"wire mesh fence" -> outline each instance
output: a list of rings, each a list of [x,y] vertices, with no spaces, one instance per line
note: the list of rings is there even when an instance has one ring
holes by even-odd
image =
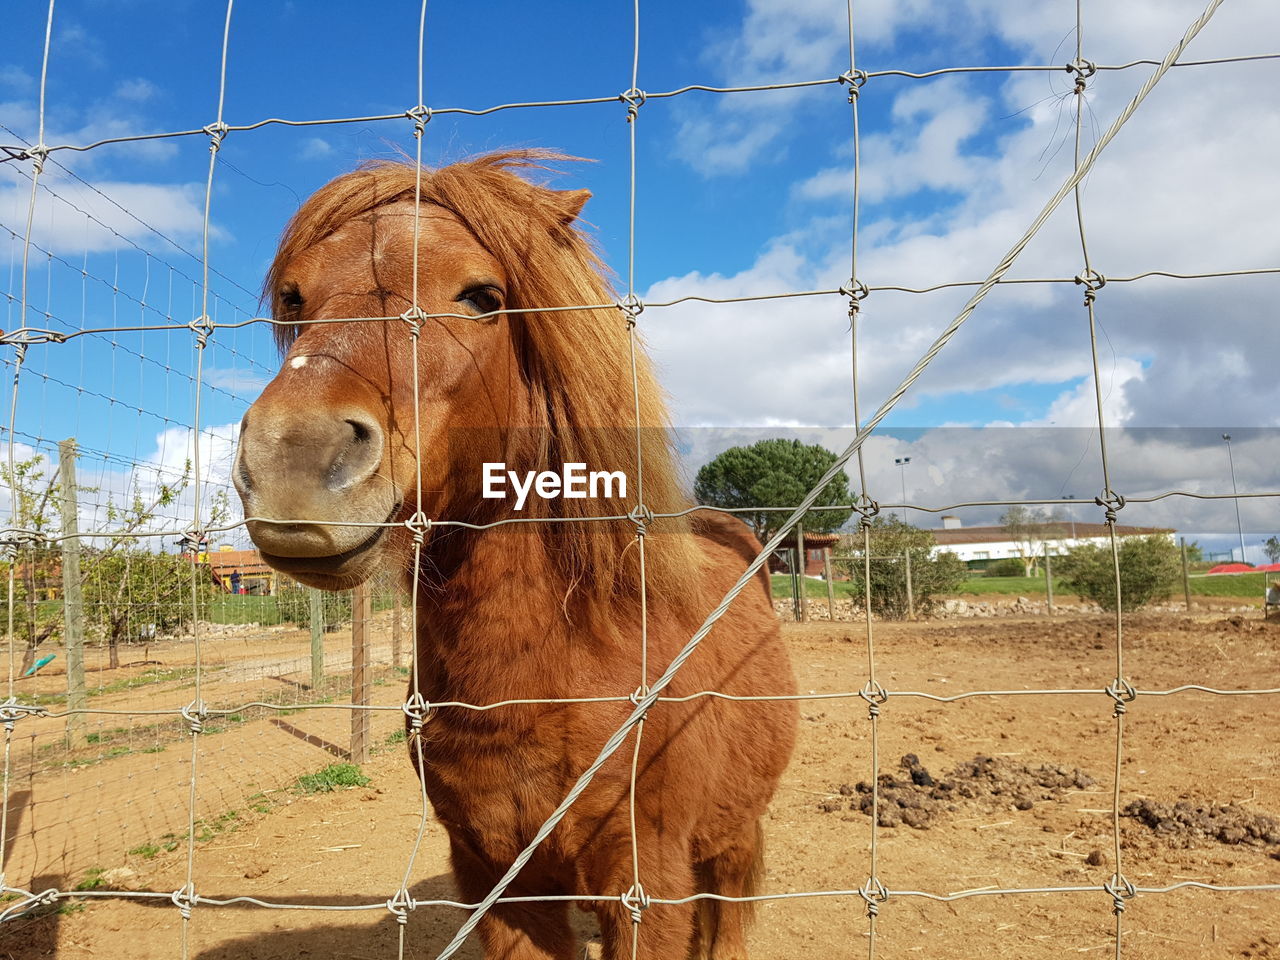
[[[1166,73],[1280,55],[1184,60],[1182,54],[1222,3],[1213,0],[1162,59],[1099,65],[1088,60],[1084,18],[1076,7],[1074,59],[1064,64],[949,67],[933,71],[863,70],[855,54],[855,10],[847,6],[848,69],[837,76],[726,88],[697,84],[654,93],[640,89],[640,3],[635,4],[630,86],[620,94],[466,108],[428,105],[422,77],[426,5],[418,12],[417,97],[402,113],[229,123],[223,108],[235,10],[227,3],[215,110],[205,125],[66,143],[45,143],[46,76],[41,74],[38,135],[26,142],[7,126],[0,154],[30,188],[25,223],[0,224],[10,272],[3,358],[12,383],[6,441],[9,526],[4,530],[8,659],[0,848],[4,853],[2,924],[71,898],[153,900],[171,905],[181,918],[177,956],[190,956],[193,910],[243,904],[264,909],[381,911],[394,918],[397,955],[407,956],[410,915],[455,907],[464,917],[437,955],[454,956],[494,907],[529,900],[620,905],[629,924],[632,955],[642,955],[647,914],[692,903],[836,898],[864,909],[867,952],[873,957],[899,901],[951,902],[990,896],[1090,898],[1112,911],[1115,956],[1125,951],[1126,906],[1134,897],[1188,888],[1272,894],[1280,883],[1142,885],[1127,869],[1121,838],[1128,714],[1145,697],[1275,695],[1280,688],[1183,683],[1151,688],[1135,685],[1126,666],[1126,617],[1116,605],[1104,685],[966,690],[947,695],[887,685],[877,650],[877,588],[914,614],[908,552],[902,556],[904,595],[873,570],[872,521],[895,507],[937,513],[979,506],[1076,504],[1063,496],[944,504],[886,503],[868,489],[865,442],[998,284],[1073,285],[1081,289],[1093,384],[1101,490],[1094,503],[1108,529],[1116,596],[1122,591],[1117,522],[1124,507],[1178,497],[1218,500],[1280,496],[1276,491],[1175,490],[1128,498],[1114,484],[1096,333],[1108,286],[1160,277],[1191,281],[1280,274],[1280,267],[1188,273],[1155,270],[1105,277],[1090,258],[1081,184],[1105,149]],[[249,584],[275,574],[217,558],[250,547],[245,528],[314,524],[308,517],[240,516],[233,487],[235,433],[207,426],[243,414],[243,387],[265,386],[277,369],[253,331],[267,326],[287,335],[298,321],[287,309],[260,316],[256,295],[210,263],[210,220],[226,140],[266,128],[395,123],[412,128],[412,283],[407,309],[378,316],[312,316],[309,326],[383,324],[421,371],[420,337],[430,325],[534,314],[608,326],[628,350],[630,404],[611,411],[612,426],[634,432],[637,474],[625,509],[588,517],[505,517],[487,523],[435,511],[420,409],[434,382],[412,375],[412,495],[403,518],[325,523],[399,535],[407,546],[409,595],[400,611],[392,582],[348,607],[317,608],[311,593],[255,594]],[[636,360],[647,312],[695,301],[722,304],[797,297],[838,302],[849,319],[854,437],[806,498],[769,508],[786,518],[666,663],[651,657],[648,563],[663,524],[713,508],[645,503],[644,375]],[[609,704],[622,720],[600,735],[602,747],[480,898],[417,897],[411,887],[431,813],[425,784],[405,861],[389,871],[386,889],[357,891],[356,903],[262,898],[205,886],[199,844],[223,829],[226,810],[262,804],[311,769],[292,747],[301,738],[348,759],[369,748],[344,745],[348,724],[407,718],[407,741],[420,771],[432,762],[429,720],[443,710],[484,714],[520,705]],[[822,85],[838,89],[848,104],[853,163],[850,279],[836,288],[643,301],[636,275],[637,148],[648,102],[700,93],[744,95]],[[989,886],[952,892],[904,889],[881,871],[883,749],[897,704],[954,705],[985,698],[1076,699],[1110,713],[1110,880],[1094,885]],[[666,704],[696,701],[840,701],[858,710],[868,749],[866,852],[853,874],[846,856],[831,885],[744,897],[701,891],[677,895],[645,877],[636,821],[638,766],[646,717]],[[916,287],[864,278],[859,268],[860,104],[881,78],[923,79],[950,73],[1066,71],[1074,84],[1074,160],[1070,174],[984,279]],[[630,141],[628,240],[620,296],[587,303],[490,305],[468,312],[424,311],[418,276],[431,270],[422,148],[434,117],[589,106],[614,110]],[[418,692],[427,654],[417,642],[435,558],[430,537],[558,522],[627,528],[638,561],[634,674],[575,697],[521,696],[486,702],[426,702]],[[859,555],[840,560],[858,582],[867,670],[841,689],[807,693],[674,692],[673,680],[842,468],[856,466],[854,503]],[[141,225],[167,245],[165,257],[122,236],[83,200],[88,194],[130,212],[61,164],[59,158],[122,144],[202,138],[209,148],[200,249],[191,251],[147,223]],[[513,883],[614,754],[631,752],[630,768],[626,887],[528,898]],[[925,294],[955,287],[973,293],[869,417],[859,396],[860,324],[865,299],[881,292]],[[102,859],[102,850],[186,852],[184,883],[173,891],[133,890],[108,884],[67,890],[65,878]],[[1012,266],[1059,205],[1073,199],[1079,256],[1074,276],[1007,277]],[[1154,68],[1131,101],[1086,150],[1085,93],[1097,72]],[[73,403],[80,421],[106,437],[101,448],[58,442],[41,411]],[[79,251],[39,242],[39,215],[74,218],[86,237]],[[83,376],[76,382],[47,360],[52,351],[79,351]],[[125,244],[106,277],[94,237],[106,233]],[[282,631],[270,644],[238,632],[237,618]],[[357,622],[355,648],[320,625],[350,618]],[[46,650],[65,649],[66,672],[39,669]],[[90,641],[79,655],[58,644],[73,630]],[[300,710],[324,719],[303,731],[287,718]],[[100,802],[60,806],[52,800],[88,794]],[[42,50],[46,71],[55,48],[51,25]],[[111,673],[123,665],[146,668],[120,681]],[[78,670],[94,680],[62,686]],[[155,403],[157,380],[171,402]],[[408,698],[395,688],[408,676]]]

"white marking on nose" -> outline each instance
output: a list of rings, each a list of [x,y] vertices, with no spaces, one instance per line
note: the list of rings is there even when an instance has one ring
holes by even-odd
[[[290,368],[297,369],[304,367],[307,363],[308,357],[304,356],[298,356],[291,359],[290,364]]]

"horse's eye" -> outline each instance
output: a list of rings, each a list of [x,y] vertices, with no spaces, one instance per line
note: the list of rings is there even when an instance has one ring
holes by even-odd
[[[288,311],[296,311],[301,309],[304,303],[304,299],[297,285],[292,283],[286,283],[280,288],[278,296],[281,306]]]
[[[472,307],[477,313],[484,314],[503,309],[504,294],[501,289],[493,285],[480,285],[466,290],[456,298],[457,302]]]

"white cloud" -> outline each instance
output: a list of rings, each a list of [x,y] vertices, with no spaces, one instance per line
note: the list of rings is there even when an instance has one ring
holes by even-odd
[[[1070,171],[1074,101],[1045,100],[1013,121],[998,118],[1070,87],[1069,76],[1012,74],[991,104],[974,95],[967,79],[864,87],[861,102],[896,89],[889,127],[864,126],[863,175],[867,201],[892,198],[914,203],[868,207],[864,219],[858,271],[866,283],[919,286],[984,277]],[[1278,65],[1265,62],[1172,70],[1099,160],[1082,193],[1092,265],[1112,279],[1151,269],[1185,272],[1280,266],[1280,238],[1264,211],[1280,209],[1280,186],[1269,159],[1280,153],[1280,119],[1266,99]],[[1151,280],[1108,284],[1098,295],[1099,359],[1109,424],[1258,425],[1280,423],[1280,389],[1272,375],[1280,361],[1272,324],[1280,277],[1205,281]],[[675,399],[678,422],[689,424],[848,423],[851,419],[848,333],[843,300],[835,297],[651,311],[642,322]],[[1087,319],[1078,286],[1025,285],[997,287],[900,404],[1027,383],[1072,384],[1038,420],[1074,424],[1093,423]],[[773,242],[750,267],[730,276],[690,274],[653,284],[646,299],[838,287],[849,278],[849,241],[823,212],[809,225]],[[865,301],[859,327],[864,419],[916,360],[972,292],[964,289],[920,296],[878,292]],[[1104,62],[1161,55],[1201,8],[1197,2],[1143,6],[1149,20],[1108,5],[1087,10],[1085,55]],[[1224,8],[1189,58],[1256,51],[1256,36],[1280,36],[1280,8],[1253,0]],[[1070,199],[1022,254],[1011,277],[1072,277],[1081,271],[1081,253]],[[1063,23],[1014,5],[974,1],[971,5],[995,30],[1000,41],[1047,59],[1063,36]],[[1107,126],[1152,68],[1143,67],[1091,77],[1087,96],[1099,128]],[[796,203],[848,194],[849,166],[820,166],[793,190]],[[956,193],[950,206],[925,203],[926,189]],[[743,29],[743,50],[757,49],[750,21]],[[972,134],[984,123],[980,149]],[[746,62],[767,62],[760,52]]]
[[[308,137],[302,144],[299,154],[301,159],[306,160],[322,159],[331,155],[333,151],[331,144],[325,139],[318,137]]]

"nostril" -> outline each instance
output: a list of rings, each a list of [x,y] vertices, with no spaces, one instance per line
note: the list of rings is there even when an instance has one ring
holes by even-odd
[[[356,420],[349,419],[345,422],[352,428],[355,443],[360,444],[366,443],[370,440],[371,434],[370,428],[366,425]]]
[[[344,421],[351,432],[331,465],[326,484],[331,490],[340,490],[354,485],[367,478],[376,471],[382,456],[381,431],[375,423],[359,419],[349,418]]]

